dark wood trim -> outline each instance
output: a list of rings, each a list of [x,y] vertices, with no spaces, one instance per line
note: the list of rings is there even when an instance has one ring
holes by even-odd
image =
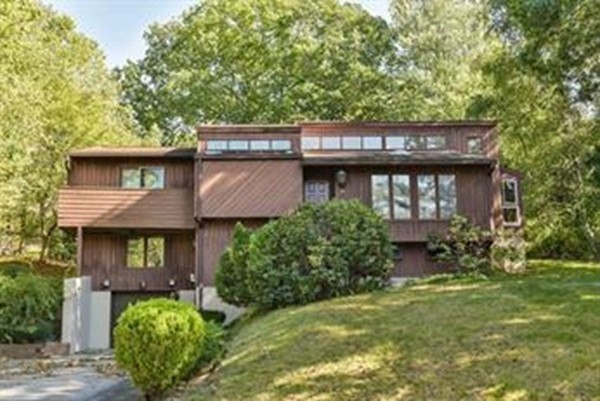
[[[77,275],[81,277],[83,262],[83,230],[82,226],[77,226],[76,242],[77,252],[77,260],[76,265]]]

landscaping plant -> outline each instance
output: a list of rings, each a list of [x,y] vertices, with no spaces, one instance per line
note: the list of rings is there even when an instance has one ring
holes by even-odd
[[[185,303],[166,299],[152,299],[128,307],[118,320],[114,333],[116,362],[118,366],[128,372],[136,386],[144,392],[147,400],[153,399],[185,378],[193,371],[204,350],[206,331],[206,324],[193,306]]]
[[[228,271],[238,271],[239,280],[217,280],[217,292],[228,301],[239,306],[256,306],[262,309],[272,309],[290,305],[303,304],[333,297],[373,290],[384,287],[388,282],[392,267],[392,250],[387,227],[380,216],[357,200],[347,201],[336,200],[322,204],[306,204],[294,213],[271,222],[254,232],[247,241],[235,241],[222,259],[217,269],[217,276],[223,276]],[[245,255],[237,260],[234,255]]]

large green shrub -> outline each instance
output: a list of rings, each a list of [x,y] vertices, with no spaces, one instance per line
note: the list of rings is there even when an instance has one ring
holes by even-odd
[[[271,309],[290,305],[303,304],[323,299],[381,288],[387,284],[392,268],[391,256],[392,252],[387,226],[377,214],[357,200],[349,201],[333,201],[323,204],[306,204],[293,214],[271,222],[254,232],[250,239],[248,248],[231,252],[248,253],[248,258],[244,260],[245,280],[225,288],[223,281],[217,283],[218,294],[238,292],[241,296],[231,298],[237,306],[255,305],[263,309]]]
[[[24,343],[54,340],[58,339],[60,331],[60,315],[62,299],[62,280],[54,278],[40,276],[25,272],[14,272],[14,275],[0,275],[0,342],[19,343]]]
[[[521,234],[513,230],[508,229],[504,230],[500,230],[496,233],[493,245],[491,251],[492,267],[499,271],[507,273],[519,273],[525,271],[526,267],[526,244]]]
[[[447,263],[454,267],[458,273],[477,273],[486,274],[490,272],[491,266],[490,250],[493,242],[493,238],[491,232],[471,224],[467,218],[456,214],[450,221],[449,228],[446,234],[442,236],[430,235],[427,246],[434,259],[439,262]]]
[[[220,360],[224,353],[225,347],[225,332],[221,324],[214,321],[207,321],[205,328],[205,337],[201,355],[197,362],[194,370],[198,370],[213,365]]]
[[[202,354],[205,336],[205,324],[200,315],[192,305],[168,299],[154,299],[129,306],[120,317],[114,330],[115,348],[115,355],[118,366],[128,372],[136,386],[142,390],[148,398],[157,396],[190,374]]]
[[[224,301],[234,305],[248,304],[252,299],[247,287],[248,273],[249,244],[251,236],[251,231],[245,228],[242,224],[238,222],[235,227],[231,244],[220,257],[215,276],[216,287],[219,289],[219,295]]]

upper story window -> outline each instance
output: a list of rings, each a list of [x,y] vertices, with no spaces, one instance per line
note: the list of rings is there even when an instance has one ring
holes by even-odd
[[[121,187],[126,188],[139,188],[162,189],[165,185],[165,171],[164,167],[138,167],[134,168],[123,168],[121,172]]]
[[[206,140],[206,153],[210,154],[233,153],[260,152],[282,152],[287,153],[292,150],[292,145],[290,140],[286,139],[253,139],[249,140],[241,139],[233,139],[229,140]]]
[[[146,236],[142,237],[129,238],[127,241],[127,255],[126,266],[130,268],[157,268],[164,267],[165,263],[165,241],[164,237],[156,236]]]
[[[385,219],[403,220],[411,218],[410,186],[410,176],[403,174],[396,174],[392,175],[385,174],[381,175],[371,175],[371,185],[372,205],[373,209]]]
[[[419,175],[417,178],[418,187],[419,215],[419,219],[450,219],[456,212],[457,206],[456,180],[455,175],[444,175],[446,174],[432,175]]]
[[[321,142],[321,148],[324,150],[337,150],[341,149],[341,139],[338,135],[338,137],[322,137]]]
[[[514,178],[504,178],[502,181],[502,210],[504,225],[507,226],[520,226],[520,214],[518,198],[518,181]]]
[[[327,136],[303,137],[301,141],[303,150],[307,151],[314,150],[383,150],[385,141],[385,150],[442,150],[447,148],[446,135],[390,135],[386,136],[374,135],[369,135]]]
[[[366,136],[364,137],[363,138],[363,149],[368,150],[379,150],[383,149],[383,144],[382,137],[378,136]]]
[[[360,150],[362,147],[362,138],[359,136],[349,136],[345,137],[342,137],[342,148],[345,150]]]
[[[472,154],[481,154],[483,153],[483,149],[482,138],[480,137],[469,137],[467,140],[467,153]]]

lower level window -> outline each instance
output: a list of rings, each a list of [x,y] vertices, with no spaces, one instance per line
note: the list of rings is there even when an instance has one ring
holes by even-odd
[[[127,241],[127,267],[132,268],[157,268],[164,267],[165,242],[164,237],[154,236],[145,236],[141,237],[129,238]]]

